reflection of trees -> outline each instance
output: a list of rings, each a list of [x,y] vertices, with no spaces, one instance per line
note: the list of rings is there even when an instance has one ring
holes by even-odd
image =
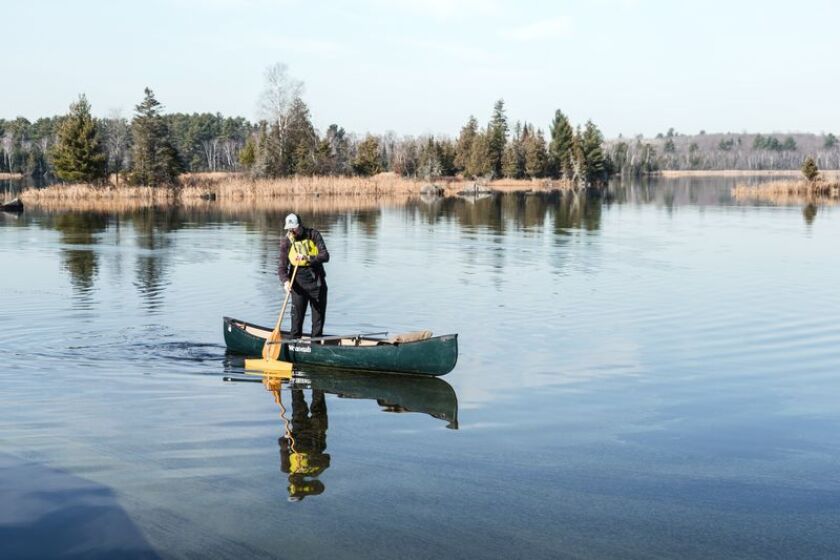
[[[465,229],[480,227],[488,228],[497,233],[504,233],[507,227],[526,229],[540,228],[553,218],[556,230],[579,228],[596,231],[600,226],[602,199],[586,192],[554,191],[549,193],[512,193],[476,199],[456,198],[447,198],[430,204],[418,201],[414,201],[408,204],[424,222],[434,224],[443,219],[454,219]]]
[[[555,232],[560,233],[568,229],[585,229],[589,231],[599,230],[602,210],[602,199],[596,196],[589,195],[585,192],[563,192],[556,203],[550,207],[554,209],[554,226]]]
[[[613,180],[610,184],[608,194],[611,201],[621,204],[629,203],[636,204],[654,204],[672,210],[677,206],[690,205],[712,206],[729,204],[731,199],[730,189],[742,178],[730,177],[679,177],[675,178],[644,177],[638,178]],[[744,177],[744,182],[751,182],[749,177]]]
[[[168,250],[172,245],[171,233],[183,227],[187,221],[178,207],[168,207],[166,208],[146,208],[135,210],[130,216],[135,232],[137,246],[148,251],[138,255],[136,262],[136,279],[135,284],[141,296],[146,302],[146,308],[151,311],[159,309],[162,303],[162,298],[168,272]]]
[[[805,206],[802,211],[804,220],[807,225],[812,225],[817,213],[817,207],[814,203],[810,203]]]
[[[98,261],[96,253],[91,250],[63,249],[61,250],[62,267],[69,273],[71,284],[81,295],[90,292],[94,285],[94,281],[98,271]]]
[[[136,278],[135,285],[140,295],[145,301],[146,309],[152,311],[160,309],[163,298],[163,292],[166,285],[166,278],[167,274],[166,265],[163,258],[157,253],[138,255],[136,262]]]
[[[136,233],[138,246],[145,249],[163,249],[171,246],[171,238],[168,234],[184,227],[186,220],[177,206],[162,208],[145,208],[137,210],[129,214]]]
[[[94,213],[66,213],[55,216],[51,222],[52,227],[61,233],[61,242],[71,244],[96,244],[95,234],[103,232],[107,228],[108,220],[106,215]]]
[[[106,230],[108,223],[107,217],[101,214],[89,213],[67,213],[56,216],[47,222],[61,234],[61,242],[70,245],[91,245],[97,243],[97,234]],[[68,272],[71,284],[78,295],[87,295],[93,289],[99,266],[97,253],[91,249],[68,249],[62,248],[60,254],[62,268]]]

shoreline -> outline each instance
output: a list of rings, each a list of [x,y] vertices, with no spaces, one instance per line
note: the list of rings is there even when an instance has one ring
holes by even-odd
[[[783,206],[807,204],[822,205],[837,205],[840,201],[840,182],[830,174],[829,178],[823,177],[815,181],[808,181],[804,179],[772,181],[757,185],[749,185],[740,183],[731,189],[731,195],[736,200],[744,202],[767,202]]]
[[[663,170],[653,177],[671,178],[694,177],[702,178],[707,177],[783,177],[801,177],[801,170],[797,169],[789,170]],[[840,177],[840,170],[820,170],[820,173],[829,177]]]
[[[23,174],[19,173],[14,173],[0,172],[0,180],[14,180],[21,179],[23,178]]]
[[[117,186],[112,183],[100,186],[85,184],[54,185],[43,188],[28,188],[19,195],[24,204],[39,207],[66,208],[121,205],[128,207],[161,206],[233,205],[238,206],[288,206],[288,199],[348,198],[379,198],[432,196],[437,197],[466,195],[473,196],[501,192],[549,192],[557,190],[575,190],[571,182],[539,180],[502,180],[482,182],[452,178],[444,178],[433,182],[404,178],[391,173],[383,173],[370,177],[296,177],[276,179],[253,179],[241,174],[219,173],[184,174],[176,187]]]

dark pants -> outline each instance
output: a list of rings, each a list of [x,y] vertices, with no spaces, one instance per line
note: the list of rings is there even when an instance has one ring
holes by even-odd
[[[300,268],[291,291],[292,311],[291,338],[300,338],[302,334],[303,324],[307,306],[310,305],[312,310],[312,337],[318,337],[323,335],[323,328],[327,304],[327,286],[325,280],[316,278],[311,270]]]

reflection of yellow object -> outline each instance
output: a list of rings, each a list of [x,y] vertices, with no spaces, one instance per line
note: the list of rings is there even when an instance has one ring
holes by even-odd
[[[246,359],[244,369],[248,371],[261,372],[273,374],[278,374],[284,377],[290,377],[292,372],[292,363],[276,360],[266,359]]]
[[[287,489],[289,494],[290,500],[300,500],[307,496],[322,494],[325,488],[322,482],[316,479],[310,480],[301,479],[290,483]]]
[[[290,454],[290,472],[297,474],[312,475],[322,470],[316,465],[311,464],[309,454],[307,453],[296,453],[294,452]]]
[[[318,255],[318,249],[311,239],[304,239],[304,240],[292,243],[290,246],[288,257],[290,263],[297,263],[302,267],[310,266],[310,262],[306,257],[312,258]]]

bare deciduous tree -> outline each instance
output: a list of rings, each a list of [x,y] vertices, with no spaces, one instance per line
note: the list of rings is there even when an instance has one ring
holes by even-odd
[[[128,122],[122,117],[120,109],[110,109],[108,117],[103,120],[104,136],[104,141],[108,157],[108,169],[109,173],[115,173],[117,183],[119,183],[119,177],[120,173],[127,169],[129,165],[128,158],[131,138]]]
[[[260,117],[271,123],[276,123],[282,127],[289,107],[294,99],[302,96],[304,86],[302,82],[290,75],[287,65],[280,63],[275,63],[267,68],[265,72],[265,81],[264,88],[259,100],[259,111]]]

